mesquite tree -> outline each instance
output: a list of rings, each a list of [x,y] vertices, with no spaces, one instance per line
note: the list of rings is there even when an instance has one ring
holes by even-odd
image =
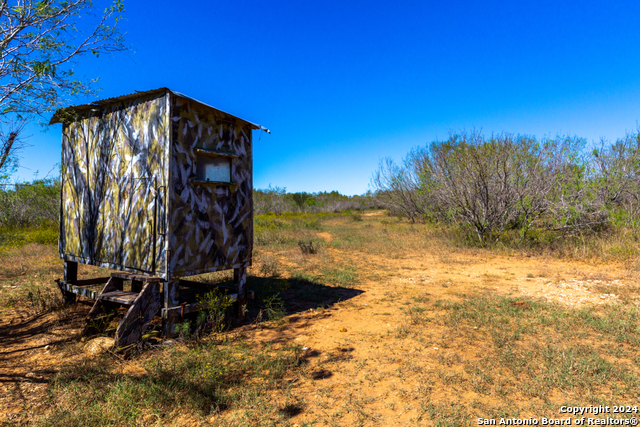
[[[372,183],[392,213],[399,213],[413,220],[432,219],[467,228],[481,244],[496,240],[508,230],[518,230],[523,241],[532,228],[554,231],[564,235],[600,230],[607,226],[616,207],[622,207],[628,224],[633,224],[640,218],[640,136],[632,135],[589,155],[584,152],[585,140],[576,137],[537,140],[528,136],[505,134],[491,135],[488,139],[477,131],[453,134],[445,141],[436,141],[423,148],[413,149],[400,165],[385,159],[373,176]]]
[[[69,102],[70,98],[95,94],[97,78],[76,76],[74,67],[80,59],[89,55],[98,56],[102,53],[126,50],[122,36],[116,28],[124,10],[121,0],[117,0],[101,14],[95,15],[92,0],[0,0],[0,173],[8,167],[22,143],[20,136],[25,124]]]
[[[405,157],[401,165],[395,164],[391,158],[382,159],[371,180],[371,186],[376,190],[379,197],[391,214],[406,216],[414,222],[424,220],[433,209],[429,209],[429,195],[422,190],[424,180],[430,169],[428,155],[424,149],[416,148]]]

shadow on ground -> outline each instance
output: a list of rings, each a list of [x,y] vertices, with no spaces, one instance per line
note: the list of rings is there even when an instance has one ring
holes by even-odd
[[[265,308],[269,300],[273,303],[276,296],[277,303],[281,305],[287,315],[306,311],[310,309],[329,308],[338,302],[348,300],[363,293],[364,291],[349,287],[329,286],[321,283],[314,276],[295,276],[290,278],[247,276],[247,288],[254,292],[254,299],[249,302],[247,321],[251,322],[256,316],[260,310]],[[185,301],[194,302],[199,300],[209,290],[181,288],[179,293]],[[230,280],[222,280],[215,283],[215,285],[232,288],[234,283]],[[215,290],[217,286],[211,286],[210,290]]]
[[[250,316],[253,310],[259,310],[266,300],[273,295],[279,295],[283,302],[287,314],[292,314],[318,308],[328,308],[341,301],[346,301],[365,292],[358,289],[324,285],[311,278],[302,278],[296,277],[285,279],[270,277],[257,277],[249,276],[247,285],[249,289],[254,291],[255,299],[250,306]]]
[[[110,369],[117,356],[119,363],[140,353],[135,352],[126,356],[100,355],[54,366],[26,366],[18,361],[26,355],[41,351],[45,345],[41,337],[55,335],[48,339],[47,344],[55,345],[80,340],[80,335],[57,335],[57,326],[63,324],[77,329],[82,326],[92,301],[81,300],[78,304],[53,312],[13,317],[0,322],[0,365],[12,365],[12,369],[0,369],[0,389],[14,394],[14,407],[25,408],[28,402],[34,399],[23,392],[24,387],[51,383],[53,377],[60,388],[77,398],[86,398],[100,403],[77,413],[66,408],[51,407],[42,420],[44,424],[54,426],[79,425],[104,425],[103,408],[117,408],[116,419],[135,419],[143,407],[163,408],[169,413],[177,408],[184,409],[186,401],[189,411],[205,416],[226,411],[230,402],[234,402],[249,389],[248,394],[267,402],[271,391],[280,389],[294,376],[305,372],[299,368],[306,366],[310,358],[318,357],[320,352],[312,350],[308,351],[292,345],[289,338],[283,337],[283,346],[275,353],[262,353],[241,342],[219,345],[218,340],[202,341],[198,351],[166,342],[151,347],[172,346],[152,363],[143,363],[144,369],[128,372]],[[256,295],[250,303],[248,316],[243,323],[253,323],[269,301],[277,301],[283,313],[292,314],[318,308],[325,309],[364,293],[359,289],[325,285],[312,276],[287,278],[249,276],[247,285]],[[295,403],[288,402],[274,410],[274,416],[287,419],[303,413],[304,407]],[[333,373],[325,369],[316,369],[306,374],[317,381],[333,377]],[[119,395],[140,397],[122,407]],[[341,349],[340,357],[348,357],[351,349]],[[295,322],[303,316],[290,316],[291,322]],[[103,402],[103,396],[113,396],[107,403]],[[253,389],[249,384],[252,378],[257,384]],[[118,393],[113,392],[117,384]]]
[[[62,311],[48,311],[35,314],[17,313],[12,316],[6,316],[0,324],[0,383],[25,382],[46,382],[56,370],[34,366],[27,361],[29,355],[34,351],[42,351],[45,347],[61,345],[78,339],[79,337],[52,332],[62,324],[77,327],[82,324],[86,311],[85,307],[80,306]],[[30,376],[24,377],[29,372]]]

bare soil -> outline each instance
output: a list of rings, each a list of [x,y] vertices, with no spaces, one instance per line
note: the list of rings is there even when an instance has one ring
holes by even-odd
[[[366,270],[371,262],[384,265],[384,269],[371,272],[384,274],[383,280],[365,280],[357,287],[364,293],[320,312],[313,310],[288,317],[289,323],[285,328],[265,329],[248,325],[242,329],[246,337],[257,344],[295,341],[304,347],[310,365],[311,377],[300,382],[297,393],[308,403],[304,413],[296,417],[300,420],[334,419],[341,425],[375,424],[404,426],[412,424],[424,415],[419,406],[411,404],[416,391],[424,386],[410,375],[397,375],[413,363],[417,369],[439,371],[443,360],[454,355],[473,360],[477,348],[466,346],[464,342],[447,341],[448,328],[438,326],[426,332],[426,343],[399,337],[397,331],[406,325],[407,317],[401,314],[413,298],[459,301],[461,297],[483,292],[517,298],[522,297],[547,300],[569,307],[615,303],[622,298],[637,299],[636,290],[627,270],[621,266],[514,256],[489,256],[483,259],[471,256],[458,256],[448,259],[432,254],[422,254],[401,259],[391,259],[367,255],[367,264],[360,255],[335,250],[341,259],[347,259],[360,270]],[[433,374],[431,400],[440,402],[482,400],[488,404],[495,404],[501,397],[486,398],[466,390],[448,386]],[[515,307],[526,309],[529,303],[515,300]],[[345,402],[353,402],[349,406],[357,410],[344,411]]]

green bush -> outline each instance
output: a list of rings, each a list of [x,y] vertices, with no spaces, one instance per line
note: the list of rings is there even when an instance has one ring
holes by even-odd
[[[355,209],[360,210],[364,209],[379,208],[383,206],[377,195],[371,192],[361,195],[348,196],[343,195],[336,191],[312,193],[301,192],[295,193],[287,193],[285,188],[268,186],[270,187],[266,189],[256,189],[253,194],[254,202],[254,209],[257,215],[261,215],[271,213],[279,216],[287,213],[296,212],[338,212]]]
[[[17,184],[11,189],[5,186],[0,192],[0,228],[10,228],[41,227],[50,224],[58,225],[59,219],[60,207],[59,203],[60,199],[60,181],[56,179],[54,180],[41,180],[35,181],[29,184]]]

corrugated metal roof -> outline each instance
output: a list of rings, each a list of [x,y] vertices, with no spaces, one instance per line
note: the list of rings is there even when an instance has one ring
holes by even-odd
[[[260,129],[270,134],[270,130],[260,125],[238,117],[210,105],[188,96],[165,87],[146,91],[137,91],[133,93],[104,99],[95,101],[93,103],[74,106],[61,109],[55,112],[49,124],[59,123],[64,112],[67,111],[76,111],[91,110],[101,106],[109,105],[114,103],[128,100],[157,93],[169,92],[177,96],[185,98],[216,110],[226,115],[243,121],[249,124],[255,129]]]

